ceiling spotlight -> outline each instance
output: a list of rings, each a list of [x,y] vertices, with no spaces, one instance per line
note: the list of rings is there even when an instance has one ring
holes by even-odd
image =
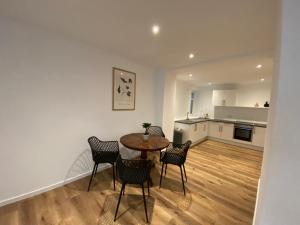
[[[194,75],[190,74],[189,73],[189,77],[192,77]]]
[[[260,64],[259,63],[256,67],[257,69],[262,68],[262,65]]]
[[[153,25],[152,28],[152,33],[156,35],[157,34],[159,33],[160,29],[161,28],[157,25]]]
[[[265,80],[266,79],[262,78],[261,77],[260,82],[264,82]]]
[[[190,54],[189,55],[190,60],[191,59],[194,58],[194,54],[192,53]]]
[[[213,84],[210,82],[207,84],[210,86]]]

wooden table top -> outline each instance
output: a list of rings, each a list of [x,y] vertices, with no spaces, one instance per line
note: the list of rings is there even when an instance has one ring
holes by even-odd
[[[148,140],[145,141],[143,138],[143,134],[141,133],[134,133],[126,135],[125,135],[120,138],[120,142],[126,147],[133,150],[142,151],[157,151],[161,150],[165,148],[169,145],[169,140],[163,137],[156,135],[150,135]]]

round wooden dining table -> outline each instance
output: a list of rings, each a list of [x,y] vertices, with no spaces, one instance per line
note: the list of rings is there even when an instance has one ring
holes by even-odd
[[[143,159],[147,159],[147,152],[151,151],[151,152],[155,151],[159,151],[165,148],[170,144],[169,140],[165,138],[158,135],[150,135],[147,141],[143,139],[143,134],[141,133],[132,133],[123,136],[120,138],[120,142],[126,147],[133,150],[140,151],[141,153],[141,158]]]

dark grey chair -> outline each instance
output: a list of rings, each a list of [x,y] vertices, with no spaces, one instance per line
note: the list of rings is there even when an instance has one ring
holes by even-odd
[[[161,127],[159,126],[150,126],[148,129],[149,134],[152,135],[158,135],[162,137],[165,137],[165,135]],[[160,151],[160,160],[161,162],[162,151]]]
[[[93,177],[97,174],[98,165],[102,163],[109,163],[112,165],[113,171],[113,175],[114,191],[115,189],[115,163],[119,154],[119,146],[117,141],[102,141],[97,138],[97,137],[93,136],[87,139],[90,146],[92,152],[92,156],[94,163],[93,171],[90,179],[88,187],[88,192],[90,189]]]
[[[183,176],[182,167],[183,167],[184,172],[186,180],[187,182],[187,178],[184,164],[186,160],[187,154],[188,151],[192,143],[189,139],[186,143],[182,144],[178,144],[170,143],[165,152],[162,152],[161,162],[163,163],[162,166],[160,179],[160,183],[159,187],[161,187],[162,180],[162,176],[164,171],[164,166],[165,168],[165,174],[166,176],[167,166],[169,164],[171,164],[176,165],[180,167],[182,182],[184,193],[185,196],[185,188]]]
[[[150,193],[149,185],[150,175],[151,165],[151,161],[149,160],[134,160],[122,159],[120,155],[119,156],[117,160],[117,165],[118,175],[120,180],[122,184],[122,187],[120,192],[116,210],[114,220],[115,221],[116,219],[120,203],[122,194],[124,195],[125,191],[125,188],[126,184],[137,184],[141,185],[142,189],[146,218],[147,224],[148,222],[148,218],[146,202],[144,188],[144,184],[147,180],[148,192],[148,197]]]

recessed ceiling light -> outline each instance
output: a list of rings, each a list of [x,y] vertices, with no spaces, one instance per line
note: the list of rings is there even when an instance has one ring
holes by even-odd
[[[260,82],[264,82],[265,80],[266,79],[262,78],[261,77]]]
[[[189,73],[189,77],[192,77],[194,75],[190,74]]]
[[[259,64],[255,67],[259,69],[260,68],[262,68],[262,66],[263,65]]]
[[[213,84],[210,82],[207,84],[210,86]]]
[[[159,33],[160,29],[161,28],[157,25],[153,25],[152,28],[153,35],[154,33],[155,35]]]
[[[194,54],[192,53],[190,53],[189,56],[190,59],[194,58]]]

